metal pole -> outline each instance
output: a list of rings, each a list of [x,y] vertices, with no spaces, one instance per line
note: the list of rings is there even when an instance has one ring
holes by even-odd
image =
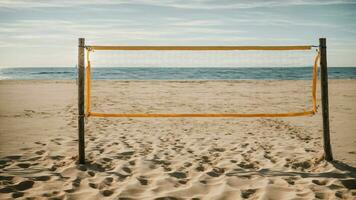
[[[322,107],[323,129],[323,138],[324,146],[325,160],[330,161],[334,160],[333,159],[332,152],[330,140],[330,135],[329,118],[329,114],[328,93],[328,82],[327,63],[327,59],[326,42],[326,38],[320,38],[319,41],[320,58],[321,80],[321,95]]]
[[[79,164],[85,164],[85,140],[84,136],[85,134],[84,113],[84,87],[85,83],[84,82],[85,78],[84,80],[85,73],[84,75],[85,61],[85,53],[84,55],[85,47],[85,39],[83,38],[79,38],[78,53],[78,134],[79,160]]]

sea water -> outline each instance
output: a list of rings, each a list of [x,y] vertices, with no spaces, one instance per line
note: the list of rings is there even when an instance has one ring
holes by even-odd
[[[290,67],[276,68],[272,67],[268,68],[222,68],[218,67],[212,68],[177,68],[171,67],[167,68],[129,67],[112,67],[108,68],[92,68],[92,79],[97,80],[307,80],[312,78],[312,67]],[[0,68],[0,80],[73,80],[77,78],[77,69],[73,67],[59,67],[37,68]],[[328,67],[328,75],[329,79],[356,79],[356,67]]]

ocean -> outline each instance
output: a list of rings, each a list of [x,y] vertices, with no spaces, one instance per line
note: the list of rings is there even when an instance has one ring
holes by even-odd
[[[306,80],[311,79],[312,73],[312,68],[308,67],[258,68],[184,68],[138,68],[127,67],[125,68],[112,67],[110,68],[92,68],[92,79],[97,80]],[[75,80],[77,76],[77,69],[73,67],[54,67],[52,68],[0,68],[0,80]],[[329,79],[356,79],[356,67],[329,67],[328,70]]]

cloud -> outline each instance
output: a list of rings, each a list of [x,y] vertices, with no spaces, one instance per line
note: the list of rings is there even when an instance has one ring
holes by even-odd
[[[134,20],[100,20],[98,19],[82,21],[54,20],[43,19],[41,20],[18,20],[11,22],[4,22],[0,23],[0,34],[3,38],[6,37],[15,41],[20,40],[54,40],[52,39],[64,40],[67,38],[72,38],[79,35],[85,35],[92,38],[105,38],[109,36],[119,37],[125,40],[136,40],[134,39],[147,40],[158,39],[164,37],[173,39],[180,35],[194,35],[201,36],[203,33],[206,37],[213,34],[222,37],[228,35],[236,35],[244,32],[243,31],[235,30],[226,30],[219,28],[209,27],[207,24],[211,21],[194,21],[186,23],[182,21],[175,20],[174,22],[168,21],[164,22],[167,24],[160,24],[156,26],[145,26],[144,22],[138,22]]]
[[[171,25],[187,27],[186,26],[196,27],[197,26],[214,26],[221,25],[224,23],[220,20],[205,20],[201,19],[197,20],[189,20],[180,18],[177,18],[169,20]]]
[[[210,0],[94,0],[90,1],[84,0],[75,0],[77,1],[69,0],[2,0],[0,3],[0,7],[5,8],[37,8],[60,7],[71,7],[87,5],[120,5],[124,4],[139,5],[146,5],[166,7],[189,9],[243,9],[276,7],[293,6],[309,6],[332,5],[356,4],[356,2],[352,0],[287,0],[283,1],[271,0],[257,0],[253,1],[249,0],[239,0],[241,1],[229,0],[214,1]]]
[[[108,0],[104,0],[98,1],[97,0],[91,1],[78,0],[74,1],[70,0],[2,0],[0,3],[0,7],[5,8],[39,8],[60,7],[69,7],[85,5],[106,5],[115,4],[115,1]]]
[[[246,24],[250,25],[253,24],[253,26],[300,26],[317,27],[322,27],[335,28],[340,27],[334,24],[318,22],[319,21],[302,20],[292,19],[274,18],[265,16],[264,18],[259,18],[239,19],[232,19],[231,21],[238,24]]]

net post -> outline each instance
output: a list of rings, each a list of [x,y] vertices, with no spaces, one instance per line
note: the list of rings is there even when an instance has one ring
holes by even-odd
[[[83,38],[79,38],[78,49],[78,150],[79,158],[78,160],[79,164],[85,164],[85,143],[84,136],[85,132],[84,115],[84,84],[85,84],[84,80],[85,76],[84,72],[85,64],[85,39]]]
[[[319,39],[320,59],[320,64],[321,74],[320,72],[321,80],[321,95],[322,107],[323,129],[323,138],[324,148],[325,160],[330,161],[334,160],[333,159],[332,152],[330,140],[330,134],[329,117],[329,113],[328,92],[328,82],[327,63],[327,59],[326,42],[326,38],[321,38]]]

